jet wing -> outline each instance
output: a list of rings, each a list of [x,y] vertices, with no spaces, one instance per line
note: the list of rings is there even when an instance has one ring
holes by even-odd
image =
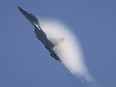
[[[35,33],[37,38],[45,45],[46,44],[46,40],[47,36],[46,35],[42,29],[37,29],[39,28],[35,27]]]

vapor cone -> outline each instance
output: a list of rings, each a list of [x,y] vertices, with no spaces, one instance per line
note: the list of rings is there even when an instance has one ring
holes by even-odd
[[[55,52],[58,56],[62,62],[62,63],[71,73],[75,75],[86,79],[87,81],[91,81],[92,79],[92,78],[89,74],[86,67],[84,62],[84,58],[82,53],[82,49],[81,48],[80,43],[77,37],[75,37],[73,33],[70,30],[68,26],[67,26],[63,23],[59,21],[54,19],[50,20],[51,19],[45,19],[47,20],[42,20],[41,26],[44,32],[46,32],[48,38],[63,38],[64,40],[53,48]]]

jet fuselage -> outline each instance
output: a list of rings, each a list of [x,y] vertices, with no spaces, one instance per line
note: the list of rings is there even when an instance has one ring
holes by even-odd
[[[53,47],[56,45],[52,43],[47,37],[47,36],[41,28],[39,23],[39,19],[36,17],[31,13],[29,13],[20,7],[18,7],[18,8],[22,14],[26,17],[35,28],[35,32],[36,36],[42,43],[45,47],[50,53],[50,57],[51,56],[57,60],[61,61],[53,49]]]

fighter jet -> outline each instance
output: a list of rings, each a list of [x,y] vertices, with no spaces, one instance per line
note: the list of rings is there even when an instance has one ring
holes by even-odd
[[[49,39],[46,34],[42,29],[40,26],[39,19],[31,13],[28,12],[22,8],[18,6],[18,8],[23,15],[27,18],[34,27],[35,28],[35,32],[36,36],[41,42],[50,53],[50,56],[56,59],[57,60],[59,60],[61,62],[60,58],[58,56],[53,49],[53,48],[64,40],[63,38],[55,39],[56,38]]]

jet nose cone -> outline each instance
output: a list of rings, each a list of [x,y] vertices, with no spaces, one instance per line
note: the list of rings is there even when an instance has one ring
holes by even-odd
[[[24,14],[25,13],[27,13],[24,9],[18,6],[17,6],[20,11],[20,12]]]
[[[21,7],[17,6],[20,11],[23,10]]]
[[[18,9],[22,8],[18,6],[17,6]]]

